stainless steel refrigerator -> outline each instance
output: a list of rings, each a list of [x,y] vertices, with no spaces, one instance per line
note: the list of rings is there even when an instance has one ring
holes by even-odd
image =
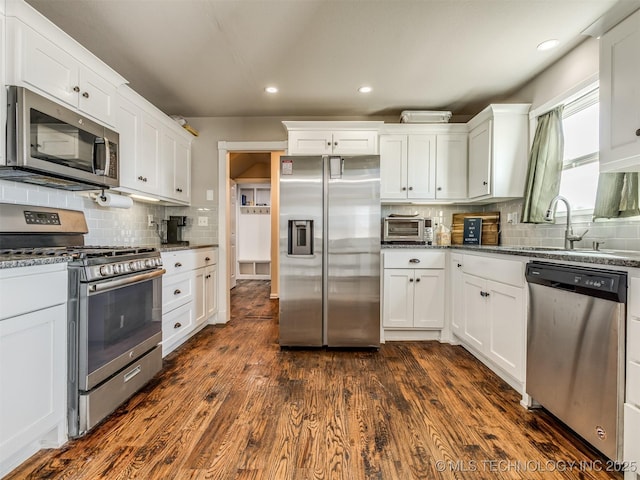
[[[298,156],[282,157],[280,163],[280,261],[279,265],[280,285],[280,346],[378,347],[380,339],[380,180],[379,155],[364,156]]]

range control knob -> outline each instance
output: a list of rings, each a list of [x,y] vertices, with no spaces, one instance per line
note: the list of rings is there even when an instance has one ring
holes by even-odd
[[[145,267],[149,268],[153,268],[155,265],[155,261],[152,259],[146,259],[144,263]]]
[[[139,265],[137,261],[132,261],[129,263],[129,267],[131,271],[135,271],[139,270]]]
[[[159,257],[155,259],[155,262],[156,266],[162,266],[163,264],[162,259]]]
[[[124,267],[122,264],[115,264],[113,267],[113,269],[114,273],[119,274],[123,273]]]
[[[101,276],[109,276],[113,274],[113,269],[112,265],[105,265],[101,266],[99,271]]]

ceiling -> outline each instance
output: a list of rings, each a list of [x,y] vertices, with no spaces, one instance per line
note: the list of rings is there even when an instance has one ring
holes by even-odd
[[[26,0],[128,80],[132,88],[167,113],[190,117],[211,116],[348,116],[397,115],[404,110],[452,110],[455,115],[474,114],[491,101],[523,84],[587,38],[580,33],[614,5],[614,0],[58,0]],[[558,48],[544,52],[536,51],[537,44],[550,38],[561,40]],[[270,84],[279,87],[279,93],[270,96],[263,89]],[[374,90],[367,95],[356,92],[361,85],[370,85]]]

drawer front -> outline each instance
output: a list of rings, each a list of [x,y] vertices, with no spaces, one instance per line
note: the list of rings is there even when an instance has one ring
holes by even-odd
[[[383,262],[384,268],[408,268],[421,269],[425,268],[438,269],[444,269],[446,261],[446,253],[443,251],[439,252],[433,251],[419,251],[413,250],[403,251],[384,251],[384,258]]]
[[[624,406],[624,441],[623,439],[624,451],[623,458],[624,462],[635,462],[636,467],[640,468],[640,408],[625,403]]]
[[[482,278],[492,280],[502,283],[519,287],[523,287],[525,279],[524,274],[524,263],[517,261],[507,260],[493,257],[489,257],[466,254],[464,258],[463,266],[464,272]]]
[[[67,272],[65,267],[61,270],[41,273],[36,269],[30,269],[30,267],[11,269],[19,273],[22,269],[25,275],[10,276],[0,279],[0,319],[8,318],[67,302],[68,290]]]
[[[632,317],[628,320],[627,333],[627,359],[630,361],[634,361],[640,364],[640,318],[636,317]]]
[[[628,300],[628,310],[630,315],[639,319],[640,319],[640,277],[630,277],[629,281]]]
[[[177,342],[193,330],[194,320],[194,313],[192,303],[188,303],[164,315],[162,323],[162,335],[163,355]]]
[[[192,272],[186,272],[181,274],[175,274],[171,276],[165,276],[163,279],[162,297],[163,313],[166,313],[193,300],[194,281]]]
[[[217,264],[217,250],[211,249],[200,249],[196,251],[196,268],[199,268],[215,264]]]
[[[162,252],[161,254],[164,267],[167,271],[167,275],[171,275],[175,273],[180,273],[192,270],[196,268],[196,255],[194,250],[183,250],[185,251],[167,252]]]
[[[627,363],[626,380],[627,378],[626,387],[627,389],[626,402],[638,406],[640,409],[640,362],[628,361]]]

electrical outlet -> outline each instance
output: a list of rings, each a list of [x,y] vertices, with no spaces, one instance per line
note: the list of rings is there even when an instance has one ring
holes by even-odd
[[[199,216],[198,219],[198,226],[208,226],[208,217],[204,216]]]
[[[147,216],[148,222],[148,227],[152,227],[154,224],[154,218],[152,214],[148,214]]]
[[[214,199],[214,192],[212,189],[208,189],[207,191],[206,189],[206,200],[209,201],[213,201]]]

